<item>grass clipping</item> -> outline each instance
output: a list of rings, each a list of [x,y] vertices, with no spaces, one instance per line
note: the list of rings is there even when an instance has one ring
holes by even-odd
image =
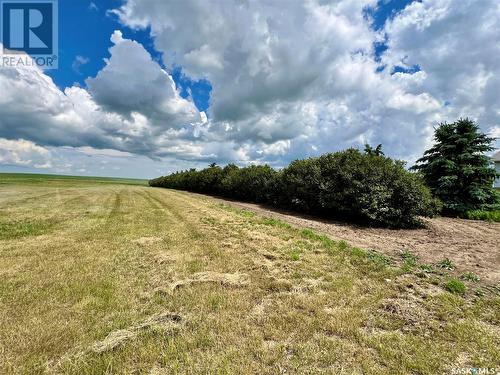
[[[182,324],[184,320],[180,315],[168,312],[155,315],[150,317],[141,323],[128,328],[111,332],[105,339],[94,344],[90,349],[92,351],[96,353],[102,353],[113,349],[120,345],[126,341],[134,338],[142,331],[156,327],[164,329],[178,328]]]
[[[208,271],[206,272],[201,272],[193,274],[192,277],[176,281],[169,285],[169,290],[171,294],[176,290],[182,287],[187,286],[194,284],[207,283],[214,283],[226,286],[238,287],[247,285],[250,283],[248,275],[239,273],[220,273]]]

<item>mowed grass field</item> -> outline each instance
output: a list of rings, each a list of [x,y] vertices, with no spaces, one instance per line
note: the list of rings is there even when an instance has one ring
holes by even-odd
[[[53,373],[86,374],[116,373],[267,374],[285,373],[334,374],[431,374],[452,373],[453,369],[472,367],[500,368],[500,298],[494,294],[460,296],[443,290],[441,280],[420,279],[407,267],[394,266],[382,255],[336,241],[307,229],[296,228],[278,220],[263,217],[222,204],[213,199],[187,193],[147,187],[143,181],[0,174],[0,373]]]

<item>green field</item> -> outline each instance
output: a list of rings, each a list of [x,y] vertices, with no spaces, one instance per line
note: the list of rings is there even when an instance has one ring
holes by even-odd
[[[500,298],[493,294],[462,296],[460,288],[446,290],[446,279],[436,275],[430,278],[419,278],[414,269],[419,265],[392,266],[390,260],[379,254],[350,246],[314,232],[224,205],[213,199],[187,193],[147,187],[145,181],[134,180],[28,175],[0,174],[0,373],[55,373],[88,374],[116,373],[269,374],[283,373],[334,374],[447,374],[458,368],[480,367],[500,368]]]
[[[133,185],[142,185],[146,186],[148,184],[148,180],[138,179],[116,178],[102,177],[93,177],[71,176],[60,175],[40,174],[27,174],[5,173],[0,173],[0,185],[34,185],[41,184],[48,187],[52,185],[58,187],[62,184],[66,186],[73,184],[77,186],[92,184],[94,185],[99,184],[110,184]]]

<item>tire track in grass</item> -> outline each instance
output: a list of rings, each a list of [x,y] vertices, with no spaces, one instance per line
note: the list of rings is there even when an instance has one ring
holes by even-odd
[[[197,213],[204,213],[208,215],[217,213],[216,217],[222,215],[220,214],[225,214],[227,218],[231,218],[235,216],[233,216],[225,210],[211,204],[214,202],[207,200],[198,199],[200,196],[195,195],[188,192],[185,192],[160,188],[154,188],[155,191],[160,191],[160,194],[165,194],[166,191],[168,194],[174,196],[178,200],[186,204],[192,209],[196,210]],[[190,210],[183,210],[186,212],[190,212]]]
[[[120,189],[118,192],[114,190],[114,199],[111,210],[110,210],[106,220],[106,226],[110,226],[112,225],[112,221],[117,217],[120,211],[122,204],[122,200],[121,195],[124,190],[125,189]]]
[[[183,223],[186,228],[196,237],[193,238],[201,238],[203,237],[201,233],[197,228],[197,222],[195,226],[192,222],[191,222],[183,215],[172,205],[168,203],[162,199],[153,195],[153,191],[147,191],[145,192],[151,199],[159,204],[163,208],[167,209],[179,222]]]
[[[248,217],[243,217],[237,214],[217,205],[217,202],[210,199],[201,199],[202,196],[185,192],[167,189],[157,188],[149,188],[165,197],[175,197],[175,200],[183,204],[182,210],[187,216],[191,216],[191,222],[194,222],[196,230],[203,233],[203,237],[212,239],[216,247],[220,247],[220,242],[228,242],[226,230],[234,234],[228,240],[231,241],[238,237],[245,236],[253,224],[247,221]]]
[[[96,237],[98,234],[107,235],[112,231],[118,233],[118,229],[121,225],[119,218],[122,214],[123,202],[123,193],[125,192],[125,188],[121,188],[119,189],[111,189],[105,193],[109,196],[98,201],[89,203],[86,209],[97,209],[96,218],[96,225],[85,230],[87,236],[90,230]]]
[[[162,219],[167,221],[169,225],[174,225],[178,224],[178,221],[173,213],[167,208],[163,206],[157,201],[152,198],[147,192],[142,189],[135,193],[142,198],[141,199],[147,202],[149,210],[147,210],[147,214],[154,216],[152,220],[148,221],[148,225],[154,225],[155,231],[159,231],[164,223],[160,220],[155,217],[158,212],[164,218]]]
[[[240,215],[235,211],[233,212],[218,206],[211,199],[202,199],[198,196],[187,193],[163,189],[152,189],[165,197],[174,197],[173,201],[176,201],[183,205],[182,210],[195,224],[197,229],[203,237],[203,254],[207,254],[207,249],[212,248],[214,252],[222,254],[226,252],[234,259],[238,259],[238,266],[229,266],[226,260],[224,265],[218,264],[218,271],[231,273],[237,270],[253,269],[255,266],[255,256],[260,245],[250,246],[255,240],[254,235],[256,230],[259,231],[254,225],[258,222],[249,217]],[[241,246],[242,251],[233,254],[234,246]],[[270,235],[274,238],[274,233]]]

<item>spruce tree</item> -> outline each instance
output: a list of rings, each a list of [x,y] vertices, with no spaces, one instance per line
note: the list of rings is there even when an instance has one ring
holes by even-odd
[[[365,148],[364,150],[365,154],[370,155],[379,156],[383,156],[385,155],[383,151],[382,150],[382,144],[380,144],[375,148],[368,144],[365,144]]]
[[[494,150],[492,145],[495,139],[489,137],[482,133],[476,123],[466,117],[453,123],[442,123],[435,131],[435,145],[425,152],[423,156],[412,169],[420,171],[434,195],[443,202],[445,214],[454,215],[460,215],[470,210],[485,209],[491,209],[497,202],[498,198],[493,188],[493,183],[497,175],[490,160],[484,153]]]

